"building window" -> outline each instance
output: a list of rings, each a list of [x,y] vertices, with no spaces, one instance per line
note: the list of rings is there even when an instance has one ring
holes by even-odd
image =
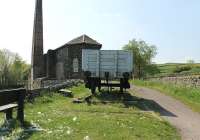
[[[79,70],[78,58],[74,58],[73,61],[73,72],[78,72]]]

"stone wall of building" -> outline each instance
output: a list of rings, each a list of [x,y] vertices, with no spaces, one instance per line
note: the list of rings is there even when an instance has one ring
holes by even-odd
[[[69,51],[68,65],[69,67],[67,72],[66,72],[68,76],[67,78],[71,79],[72,78],[81,78],[82,76],[82,47],[81,45],[78,45],[74,46],[70,46],[68,47]],[[78,60],[77,69],[79,71],[74,71],[73,62],[76,58]]]
[[[55,67],[57,59],[56,61],[56,54],[54,50],[48,50],[46,60],[46,77],[49,78],[56,78],[56,67]]]
[[[68,63],[68,48],[66,47],[63,48],[58,50],[56,50],[56,61],[57,59],[56,63],[55,68],[56,66],[56,79],[61,80],[66,79],[67,77],[67,73],[66,73],[68,70],[68,66],[69,68]]]

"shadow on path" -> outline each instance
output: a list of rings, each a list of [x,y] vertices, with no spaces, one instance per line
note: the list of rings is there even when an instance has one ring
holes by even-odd
[[[135,107],[141,110],[146,111],[153,111],[158,113],[162,116],[176,117],[176,115],[167,110],[161,106],[156,102],[155,101],[142,98],[137,97],[132,95],[128,92],[121,93],[118,91],[113,91],[109,92],[105,91],[101,91],[101,92],[95,95],[94,96],[104,104],[111,103],[123,103],[126,108],[133,107],[133,108]]]

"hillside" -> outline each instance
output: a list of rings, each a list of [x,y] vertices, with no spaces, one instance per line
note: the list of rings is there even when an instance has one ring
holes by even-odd
[[[175,76],[180,75],[180,76],[183,75],[200,75],[200,64],[192,64],[176,63],[168,63],[164,64],[157,64],[157,66],[159,73],[155,74],[154,76],[158,77],[161,76],[172,76],[177,75]]]

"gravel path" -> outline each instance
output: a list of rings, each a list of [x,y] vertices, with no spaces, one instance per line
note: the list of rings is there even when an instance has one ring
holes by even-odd
[[[133,86],[131,90],[132,90],[136,91],[136,95],[145,99],[152,100],[158,105],[161,106],[162,109],[159,111],[162,117],[168,121],[179,130],[180,134],[181,135],[183,140],[200,140],[200,114],[192,111],[191,109],[179,101],[171,97],[167,96],[162,93],[158,92],[158,91],[146,88]]]

